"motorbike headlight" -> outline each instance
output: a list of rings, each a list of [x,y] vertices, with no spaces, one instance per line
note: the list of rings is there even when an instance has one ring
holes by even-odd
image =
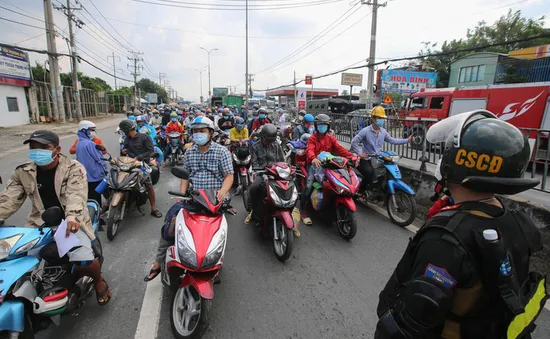
[[[290,168],[285,168],[277,167],[277,172],[280,178],[284,180],[289,180],[290,176],[291,170]]]
[[[0,260],[2,260],[8,257],[13,247],[18,241],[20,239],[23,237],[23,234],[17,234],[10,237],[0,239]]]
[[[397,163],[400,161],[401,157],[402,156],[396,155],[392,156],[391,155],[392,162]]]
[[[26,252],[30,250],[37,244],[40,239],[39,237],[36,238],[31,241],[25,244],[16,249],[14,253],[15,254]]]
[[[293,187],[293,192],[291,197],[289,200],[285,200],[280,197],[273,189],[269,189],[269,193],[271,198],[272,199],[275,206],[283,208],[289,208],[294,206],[298,197],[298,193],[296,187]]]
[[[180,229],[179,228],[177,237],[178,245],[178,252],[179,258],[183,264],[191,268],[197,268],[197,256],[195,250],[191,246],[188,241],[188,236],[192,240],[192,236],[190,232],[186,232]]]
[[[220,229],[214,236],[211,243],[209,247],[206,255],[201,267],[202,269],[206,269],[214,267],[218,263],[221,258],[225,247],[226,237],[226,229]]]
[[[126,164],[121,164],[119,167],[120,170],[123,171],[128,171],[130,170],[130,166]]]

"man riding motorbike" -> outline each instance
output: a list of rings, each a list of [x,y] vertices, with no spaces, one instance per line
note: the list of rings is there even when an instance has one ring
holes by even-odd
[[[248,130],[245,126],[245,122],[243,118],[239,117],[238,117],[235,122],[235,127],[230,130],[229,133],[230,139],[233,143],[235,141],[246,140],[249,138],[249,134]]]
[[[217,190],[217,196],[218,202],[229,198],[228,194],[233,182],[233,167],[231,155],[226,148],[212,141],[212,137],[214,133],[214,125],[212,121],[205,117],[198,117],[191,123],[190,127],[193,133],[193,138],[195,145],[188,149],[184,156],[184,166],[190,173],[189,180],[181,180],[180,185],[180,192],[186,192],[191,181],[195,190],[208,189],[212,189]],[[144,281],[149,281],[155,278],[161,271],[161,263],[165,261],[166,253],[167,248],[173,244],[173,241],[168,241],[161,237],[156,258],[149,273],[144,279]],[[183,206],[179,203],[175,203],[166,216],[173,215],[173,209],[178,210]],[[168,223],[175,220],[165,220]]]
[[[222,112],[223,114],[221,118],[219,119],[218,124],[217,124],[220,129],[225,132],[229,132],[234,126],[234,120],[231,116],[230,112],[228,108],[224,108]]]
[[[183,139],[183,125],[178,122],[178,118],[177,113],[173,112],[169,115],[171,120],[166,126],[165,132],[167,141],[166,144],[165,155],[164,160],[164,166],[166,163],[166,161],[168,157],[171,153],[170,138],[168,135],[171,133],[180,133]]]
[[[148,124],[154,128],[157,128],[161,126],[162,124],[162,120],[163,120],[158,110],[154,109],[152,111],[153,116],[150,120]]]
[[[120,130],[126,135],[123,147],[121,151],[121,155],[131,157],[144,162],[148,163],[154,152],[154,148],[152,140],[150,137],[137,131],[135,122],[128,120],[122,120],[119,125]],[[156,204],[155,193],[150,176],[147,176],[145,183],[145,187],[149,194],[149,199],[151,207],[151,215],[157,218],[162,217],[162,213],[156,209]]]
[[[258,119],[253,121],[252,128],[252,132],[256,132],[260,127],[266,124],[271,124],[272,122],[267,118],[267,114],[268,114],[266,110],[262,108],[261,108],[257,111],[258,115]]]
[[[104,154],[108,153],[103,142],[97,135],[96,132],[96,126],[93,122],[86,120],[84,120],[79,123],[78,127],[78,131],[82,130],[83,128],[85,129],[89,129],[91,137],[90,138],[94,143],[96,145],[102,146],[103,149],[100,151]],[[79,140],[78,136],[77,138],[69,150],[70,155],[71,154],[76,154],[76,147]]]
[[[241,116],[244,120],[245,121],[249,120],[248,119],[247,113],[248,115],[248,113],[246,105],[242,105],[241,108],[241,112],[240,110]]]
[[[306,151],[306,161],[308,164],[308,175],[306,187],[303,192],[300,201],[301,218],[305,225],[312,225],[312,222],[307,213],[307,203],[310,197],[314,180],[314,172],[311,167],[319,168],[321,167],[321,163],[317,156],[322,152],[328,152],[334,155],[337,155],[352,159],[354,155],[339,144],[337,140],[334,136],[327,134],[330,128],[331,118],[325,114],[319,114],[314,118],[315,133],[309,138]],[[355,166],[358,166],[358,160],[355,161]]]
[[[411,136],[407,139],[398,139],[391,137],[387,131],[383,128],[386,117],[385,109],[381,106],[376,106],[371,113],[372,123],[368,126],[362,129],[353,139],[351,145],[351,150],[361,157],[358,168],[363,177],[361,184],[358,191],[364,200],[364,193],[367,186],[373,182],[374,170],[370,158],[380,153],[384,142],[397,145],[406,144],[412,141],[413,136]],[[362,149],[359,148],[359,143],[362,143]]]
[[[255,120],[257,120],[259,116],[259,113],[257,111],[253,111],[252,114],[252,116],[247,126],[249,133],[252,133],[253,131],[252,127]]]
[[[24,143],[29,145],[28,155],[31,161],[18,166],[11,175],[3,190],[0,194],[0,225],[3,225],[5,220],[18,211],[28,196],[32,204],[31,211],[28,216],[26,226],[31,227],[41,227],[44,223],[41,216],[46,209],[57,206],[64,211],[64,217],[67,223],[66,238],[73,232],[80,242],[80,246],[73,248],[67,253],[70,262],[74,263],[76,274],[90,277],[94,281],[97,301],[100,306],[106,305],[111,300],[111,292],[108,285],[101,273],[101,266],[98,260],[94,258],[91,242],[95,237],[87,206],[88,187],[85,168],[77,161],[73,160],[62,154],[58,135],[52,131],[40,130],[33,133]]]
[[[313,115],[309,114],[306,114],[303,119],[303,122],[295,127],[293,133],[293,140],[299,140],[302,135],[307,133],[308,134],[313,134],[315,130],[314,125],[314,119]]]
[[[83,119],[79,125],[78,137],[79,141],[76,147],[76,160],[82,164],[86,170],[88,187],[88,198],[97,201],[101,206],[101,194],[96,192],[96,188],[107,175],[107,167],[105,161],[102,160],[102,152],[98,149],[102,147],[97,145],[93,142],[92,123]]]

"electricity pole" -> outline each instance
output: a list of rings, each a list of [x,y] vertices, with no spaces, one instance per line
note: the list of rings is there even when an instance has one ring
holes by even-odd
[[[56,36],[53,19],[53,8],[51,0],[44,0],[45,30],[46,28],[48,55],[50,66],[50,80],[51,90],[54,112],[54,120],[58,120],[65,121],[65,111],[60,78],[56,44],[55,40]]]
[[[136,103],[137,95],[137,77],[141,75],[139,72],[143,70],[143,66],[139,64],[144,59],[138,56],[143,55],[143,53],[141,52],[129,51],[133,56],[132,58],[128,57],[128,60],[133,62],[133,65],[128,64],[127,67],[131,69],[133,68],[133,72],[131,74],[134,78],[134,107],[137,108],[138,104]],[[141,102],[138,103],[141,104]]]
[[[72,25],[73,21],[79,29],[84,24],[81,20],[77,20],[72,13],[72,10],[81,10],[82,7],[78,8],[72,9],[71,8],[70,0],[67,0],[67,13],[66,13],[68,21],[70,40],[72,60],[73,76],[73,81],[75,104],[75,115],[78,122],[82,120],[81,102],[79,90],[78,75],[78,63],[76,49],[74,34]]]
[[[208,50],[202,47],[199,47],[199,48],[204,50],[207,52],[208,56],[208,80],[209,84],[208,93],[210,99],[211,97],[211,80],[210,63],[210,53],[214,51],[215,51],[219,50],[216,48]]]
[[[246,11],[245,9],[246,15],[245,13],[246,19],[245,29],[246,31],[246,65],[245,84],[245,104],[248,109],[248,93],[249,89],[248,84],[249,84],[248,63],[248,0],[246,0]]]
[[[373,105],[373,98],[374,76],[374,68],[376,48],[377,21],[377,13],[379,7],[386,7],[387,3],[379,4],[377,0],[372,0],[372,2],[367,0],[362,0],[362,5],[371,5],[373,13],[372,14],[371,30],[370,49],[368,64],[367,91],[367,108],[371,109]]]
[[[109,58],[112,58],[113,61],[114,83],[115,90],[117,90],[117,84],[116,67],[115,60],[117,57],[120,62],[121,60],[119,56],[115,56],[115,54],[113,51],[112,56],[107,56],[107,59],[109,62]]]

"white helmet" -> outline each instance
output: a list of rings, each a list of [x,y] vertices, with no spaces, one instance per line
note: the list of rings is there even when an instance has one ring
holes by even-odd
[[[214,123],[209,118],[202,116],[198,116],[200,117],[195,118],[191,124],[190,127],[191,129],[200,128],[208,128],[212,130],[213,131],[215,130]]]
[[[92,122],[87,120],[83,120],[79,123],[78,128],[78,130],[82,130],[95,129],[96,127],[96,125]]]

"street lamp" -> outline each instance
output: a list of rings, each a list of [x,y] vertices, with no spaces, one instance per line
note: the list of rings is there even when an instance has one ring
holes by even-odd
[[[199,72],[200,76],[200,99],[201,103],[203,102],[202,81],[202,72],[207,68],[205,67],[201,68],[203,69],[195,69],[195,71]]]
[[[210,50],[208,50],[202,47],[199,47],[200,49],[205,50],[208,54],[208,79],[209,83],[208,94],[210,99],[211,97],[211,80],[210,63],[210,53],[219,49],[215,48]]]

